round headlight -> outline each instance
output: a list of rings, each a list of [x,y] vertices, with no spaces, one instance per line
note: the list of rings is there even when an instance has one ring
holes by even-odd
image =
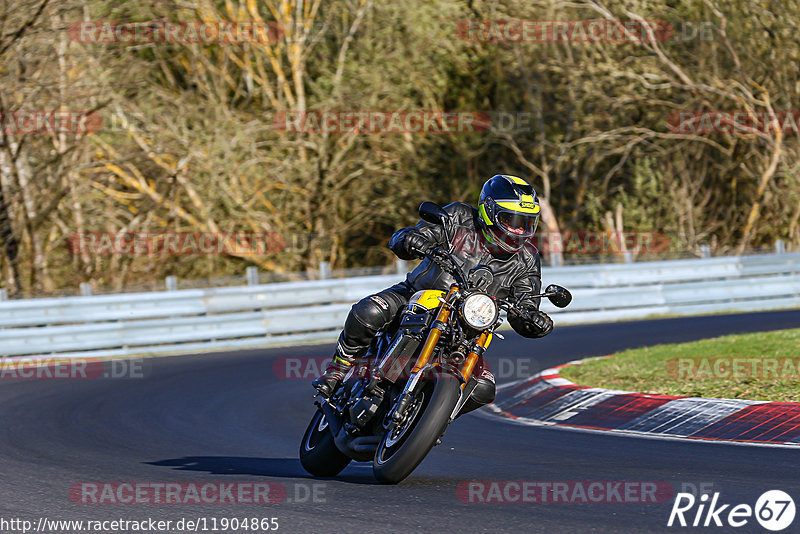
[[[465,298],[462,306],[461,313],[464,320],[471,328],[479,330],[490,327],[497,320],[499,311],[496,303],[489,295],[482,293],[475,293]]]

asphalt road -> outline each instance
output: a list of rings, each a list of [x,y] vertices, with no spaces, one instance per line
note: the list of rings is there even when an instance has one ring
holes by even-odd
[[[20,532],[2,520],[27,519],[37,523],[39,518],[74,520],[152,519],[169,520],[208,518],[228,518],[275,517],[281,532],[652,532],[699,530],[726,532],[731,528],[667,528],[672,501],[657,503],[544,504],[540,503],[473,503],[460,501],[455,488],[463,481],[652,481],[669,483],[676,491],[694,484],[719,493],[721,503],[754,505],[758,496],[768,489],[784,489],[800,504],[800,451],[699,442],[658,440],[518,425],[481,415],[468,415],[451,426],[444,439],[405,483],[391,487],[376,485],[369,464],[352,464],[336,479],[313,480],[303,472],[296,453],[300,439],[313,410],[309,381],[276,377],[275,359],[328,356],[331,345],[156,358],[147,361],[145,378],[80,380],[0,380],[0,478],[0,532]],[[800,327],[800,310],[754,314],[726,315],[562,327],[543,340],[528,341],[508,332],[504,341],[495,341],[488,355],[501,381],[580,357],[607,354],[622,348],[697,339],[728,333]],[[69,487],[85,482],[277,482],[286,488],[288,499],[280,504],[86,504],[70,500]],[[753,518],[736,532],[765,532]],[[799,516],[786,532],[800,530]]]

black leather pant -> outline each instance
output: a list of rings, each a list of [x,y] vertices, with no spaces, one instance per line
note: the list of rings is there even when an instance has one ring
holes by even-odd
[[[387,327],[395,317],[402,307],[406,305],[415,292],[414,288],[404,282],[402,282],[375,294],[366,297],[353,305],[345,322],[344,328],[339,338],[339,345],[338,350],[342,355],[350,358],[363,356],[377,332]]]

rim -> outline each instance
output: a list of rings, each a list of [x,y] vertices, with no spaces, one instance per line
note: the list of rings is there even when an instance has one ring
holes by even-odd
[[[417,396],[413,404],[409,409],[409,414],[401,427],[396,427],[391,429],[386,437],[381,443],[375,457],[376,463],[380,465],[385,463],[390,460],[397,451],[401,449],[403,444],[410,433],[415,427],[423,408],[427,403],[429,393],[428,388],[424,388]]]
[[[412,405],[409,410],[403,425],[399,427],[395,426],[389,430],[389,435],[385,442],[387,448],[391,447],[403,438],[415,421],[424,402],[425,396],[424,390],[420,395],[416,397]]]

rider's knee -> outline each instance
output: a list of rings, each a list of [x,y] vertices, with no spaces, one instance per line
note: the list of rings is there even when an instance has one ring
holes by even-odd
[[[385,327],[392,319],[391,307],[387,299],[379,294],[376,294],[365,298],[353,305],[348,320],[354,330],[362,331],[366,335],[372,336],[378,331]],[[354,318],[355,324],[349,320]]]

